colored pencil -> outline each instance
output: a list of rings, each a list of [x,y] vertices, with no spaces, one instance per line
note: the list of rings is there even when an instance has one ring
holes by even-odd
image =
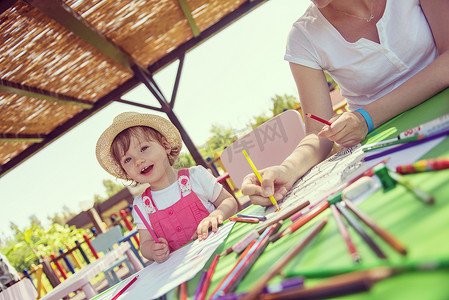
[[[391,268],[385,267],[380,267],[363,271],[356,271],[349,273],[335,276],[321,281],[312,287],[299,287],[290,289],[277,293],[260,295],[259,299],[265,300],[278,299],[325,299],[362,292],[369,290],[374,283],[392,276],[396,273]]]
[[[248,268],[246,267],[248,263],[259,248],[263,247],[267,244],[270,233],[273,229],[270,225],[259,238],[249,249],[250,250],[243,252],[247,255],[241,257],[232,270],[220,284],[216,290],[212,295],[212,299],[213,299],[227,292],[232,292],[233,290],[231,289],[238,280],[236,279],[240,278],[241,273]]]
[[[387,141],[383,143],[378,143],[371,145],[367,145],[362,148],[363,153],[364,152],[367,152],[384,148],[392,146],[399,144],[403,144],[408,142],[420,140],[421,139],[425,137],[422,135],[418,135],[416,136],[415,136],[403,139],[397,139],[393,141]]]
[[[367,156],[362,160],[364,161],[368,161],[376,159],[384,156],[390,154],[407,149],[438,138],[445,136],[449,134],[449,130],[445,130],[440,132],[439,132],[432,135],[429,135],[416,141],[409,142],[393,148],[390,148],[375,154]]]
[[[263,293],[276,293],[304,285],[304,277],[302,276],[297,276],[299,277],[289,278],[284,280],[280,282],[271,284],[267,286],[263,289]],[[245,293],[228,293],[215,299],[217,299],[218,300],[241,300],[247,294]]]
[[[229,278],[234,271],[241,262],[247,255],[254,245],[256,244],[257,240],[253,240],[243,252],[240,256],[236,263],[234,265],[230,272],[224,277],[216,287],[211,294],[213,296],[217,294],[224,284],[226,282],[230,279]]]
[[[249,156],[245,150],[242,150],[243,153],[248,162],[257,178],[262,185],[262,178],[260,174]],[[279,207],[277,202],[273,196],[270,196],[269,198],[272,203],[277,209],[279,212]]]
[[[231,247],[232,251],[233,251],[238,254],[244,251],[251,242],[258,239],[260,235],[256,230],[252,230],[254,231],[249,232],[246,236],[236,243]]]
[[[207,292],[210,284],[211,279],[220,256],[217,253],[214,258],[208,270],[203,284],[200,292],[198,296],[197,300],[203,300],[207,296]]]
[[[365,231],[361,225],[356,219],[353,215],[352,216],[346,208],[340,204],[338,202],[336,205],[341,214],[343,215],[349,224],[362,238],[368,245],[376,254],[379,258],[385,259],[387,258],[386,256],[378,246],[372,239]]]
[[[433,159],[425,159],[417,161],[411,164],[407,164],[398,166],[396,168],[396,172],[402,174],[408,174],[424,172],[429,171],[434,171],[441,170],[449,168],[449,159],[447,158],[435,158]]]
[[[260,221],[261,220],[257,218],[241,217],[230,217],[229,220],[232,221],[240,222],[251,223],[259,223]]]
[[[318,121],[322,123],[330,126],[333,123],[330,123],[330,122],[319,117],[309,113],[306,113],[305,115],[310,118]]]
[[[274,219],[270,221],[258,230],[259,234],[261,234],[267,227],[272,225],[282,220],[284,220],[290,217],[303,209],[309,205],[311,204],[308,200],[296,206],[292,209],[288,209],[288,208],[279,212]]]
[[[249,215],[241,214],[237,214],[237,217],[250,218],[256,218],[260,220],[260,221],[264,221],[268,219],[264,216],[257,216]]]
[[[380,237],[386,242],[395,250],[402,255],[406,255],[407,251],[404,245],[389,232],[379,226],[367,215],[363,212],[357,208],[357,206],[350,201],[343,199],[343,203],[361,220],[369,227]]]
[[[225,287],[224,292],[227,293],[234,292],[238,285],[243,279],[268,245],[270,241],[270,237],[276,229],[275,230],[276,225],[272,225],[271,229],[266,236],[265,236],[252,254],[249,252],[248,258],[243,264],[242,268],[232,280],[229,285]]]
[[[137,275],[125,285],[111,300],[115,300],[123,294],[134,282],[138,279],[139,275]]]
[[[254,299],[261,293],[269,281],[281,271],[289,262],[309,244],[312,240],[324,227],[327,223],[327,218],[325,218],[313,228],[302,241],[291,249],[277,261],[276,261],[268,271],[264,273],[262,277],[258,281],[244,297],[245,300]]]
[[[200,294],[205,281],[205,279],[207,275],[208,271],[206,270],[204,270],[201,275],[196,289],[194,293],[194,297],[193,298],[194,300],[198,299],[198,298]]]
[[[183,282],[179,287],[179,299],[182,300],[186,300],[188,299],[187,290],[187,282]]]
[[[360,262],[360,256],[356,249],[356,248],[352,241],[347,228],[344,223],[338,210],[335,205],[331,205],[331,207],[332,213],[336,221],[338,228],[339,231],[345,243],[353,261],[357,263]]]
[[[300,219],[299,219],[292,224],[288,227],[281,233],[280,238],[281,238],[296,231],[311,220],[317,216],[322,212],[329,207],[329,202],[325,201],[327,202],[324,202],[315,209],[315,210],[311,211],[305,215]]]
[[[349,265],[342,267],[312,269],[290,270],[286,272],[285,276],[303,276],[307,278],[325,278],[355,271],[359,271],[382,267],[392,268],[396,274],[403,272],[423,272],[449,268],[449,255],[444,258],[414,260],[401,260],[393,262],[384,261],[366,264]]]
[[[415,186],[408,180],[403,176],[397,173],[393,172],[389,172],[389,175],[397,182],[402,185],[408,190],[413,193],[416,197],[425,203],[430,205],[434,204],[435,201],[433,195],[423,191]]]
[[[148,231],[152,237],[153,239],[156,243],[160,243],[160,242],[157,236],[146,219],[145,218],[137,205],[134,205],[134,208],[137,213],[141,219],[145,226]]]

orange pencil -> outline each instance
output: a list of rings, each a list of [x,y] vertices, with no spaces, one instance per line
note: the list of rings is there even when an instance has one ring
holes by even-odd
[[[402,255],[406,255],[407,251],[400,241],[395,238],[391,233],[377,225],[370,217],[361,211],[351,202],[347,200],[344,200],[344,204],[361,220],[369,227],[380,237],[386,242],[395,250]]]
[[[240,222],[253,223],[259,223],[260,221],[260,219],[247,217],[230,217],[229,220],[232,221]]]
[[[294,232],[314,218],[322,212],[330,206],[328,205],[330,205],[328,201],[325,201],[317,207],[318,208],[306,214],[301,218],[296,221],[288,227],[281,233],[280,238],[281,238],[289,234]]]
[[[186,300],[188,299],[187,290],[187,282],[184,282],[180,285],[179,290],[179,299],[182,300]]]

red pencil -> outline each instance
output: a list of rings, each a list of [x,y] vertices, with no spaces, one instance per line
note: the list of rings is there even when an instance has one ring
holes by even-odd
[[[318,121],[322,123],[331,126],[329,125],[333,124],[328,121],[316,116],[312,114],[306,113],[305,115],[308,117]]]
[[[201,300],[205,299],[210,284],[211,278],[214,272],[214,270],[217,264],[220,255],[216,254],[207,272],[206,277],[203,284],[202,288],[198,296],[197,300]]]
[[[125,285],[125,287],[118,292],[111,300],[115,300],[120,296],[135,282],[139,276],[140,275],[136,275],[136,277],[135,277]]]

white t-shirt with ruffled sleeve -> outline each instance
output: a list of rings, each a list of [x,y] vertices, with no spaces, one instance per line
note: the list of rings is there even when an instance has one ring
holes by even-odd
[[[347,99],[350,110],[354,110],[372,102],[393,90],[424,68],[436,58],[438,54],[430,28],[423,13],[418,0],[387,0],[384,15],[376,24],[380,40],[380,44],[363,38],[353,43],[347,42],[336,29],[329,23],[316,6],[312,4],[306,11],[303,16],[294,23],[288,38],[285,56],[285,60],[312,68],[327,71],[340,87],[342,95]]]

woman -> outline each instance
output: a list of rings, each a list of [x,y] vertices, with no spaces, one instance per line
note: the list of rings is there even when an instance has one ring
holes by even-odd
[[[287,159],[281,165],[261,170],[263,179],[261,186],[254,175],[247,175],[242,185],[242,192],[250,197],[252,203],[267,206],[271,204],[267,196],[273,195],[278,201],[290,190],[294,182],[313,166],[325,159],[330,152],[334,142],[344,147],[352,146],[362,141],[370,131],[399,114],[419,104],[449,86],[449,0],[312,0],[312,4],[301,18],[294,24],[289,36],[285,58],[289,62],[298,90],[303,111],[328,120],[333,124],[327,127],[312,119],[305,119],[306,136]],[[334,116],[324,71],[328,72],[339,85],[351,111]]]

